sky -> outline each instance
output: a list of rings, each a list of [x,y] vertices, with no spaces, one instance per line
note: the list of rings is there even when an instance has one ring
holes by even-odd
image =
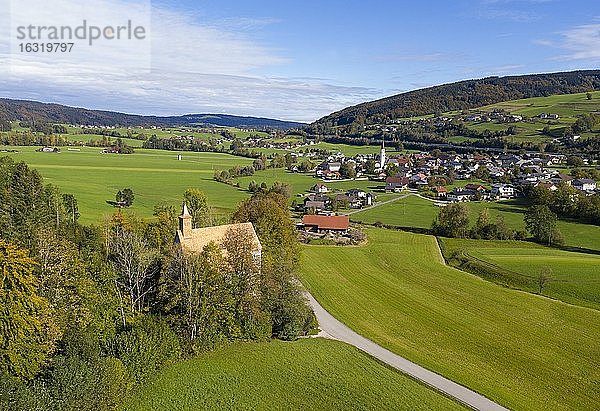
[[[597,0],[552,0],[358,1],[354,0],[254,1],[92,0],[84,2],[72,0],[0,0],[0,97],[34,100],[138,114],[173,115],[192,113],[221,113],[258,116],[309,122],[350,105],[428,86],[474,78],[598,68],[600,64],[600,6]],[[23,52],[20,44],[50,41],[32,37],[18,38],[18,27],[80,26],[83,20],[102,29],[132,22],[133,27],[143,26],[145,38],[97,39],[91,46],[88,39],[76,39],[71,53]]]

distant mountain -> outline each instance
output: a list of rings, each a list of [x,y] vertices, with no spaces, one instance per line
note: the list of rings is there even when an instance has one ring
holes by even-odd
[[[164,117],[135,115],[116,112],[84,109],[57,104],[23,100],[16,100],[0,98],[0,119],[24,121],[31,121],[49,123],[60,123],[105,126],[113,125],[128,126],[184,126],[207,125],[234,127],[269,128],[287,129],[306,126],[302,123],[265,118],[238,116],[222,114],[188,114],[180,116],[170,116]]]
[[[579,71],[500,77],[491,77],[475,80],[468,80],[416,90],[346,108],[322,118],[310,125],[313,132],[325,131],[328,127],[356,124],[382,122],[393,119],[474,108],[509,100],[547,96],[555,94],[570,94],[600,89],[600,70]]]

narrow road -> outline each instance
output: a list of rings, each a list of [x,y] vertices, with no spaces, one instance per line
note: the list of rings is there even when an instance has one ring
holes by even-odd
[[[406,374],[476,410],[508,410],[487,398],[471,390],[422,367],[382,347],[368,339],[358,334],[329,314],[314,298],[310,293],[306,292],[306,296],[317,318],[321,331],[322,336],[348,343]]]
[[[410,192],[410,193],[400,196],[383,202],[373,204],[372,206],[365,208],[352,211],[345,214],[349,216],[357,213],[373,209],[374,208],[397,201],[404,199],[414,194],[414,193]]]

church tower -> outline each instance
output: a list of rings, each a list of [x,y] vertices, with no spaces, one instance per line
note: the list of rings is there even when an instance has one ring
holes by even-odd
[[[379,165],[381,170],[385,169],[386,160],[385,145],[385,141],[386,140],[382,139],[382,146],[380,152],[380,163]]]
[[[184,202],[182,214],[179,218],[179,230],[184,238],[189,238],[192,234],[192,217],[189,213],[186,202],[185,204]]]

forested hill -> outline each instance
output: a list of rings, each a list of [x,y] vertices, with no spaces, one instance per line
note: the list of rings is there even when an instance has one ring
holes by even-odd
[[[510,100],[559,94],[567,94],[583,92],[600,89],[600,70],[579,71],[502,77],[491,77],[475,80],[469,80],[426,88],[408,92],[346,108],[322,118],[311,125],[312,130],[316,132],[332,126],[347,125],[354,122],[361,123],[378,123],[386,120],[473,108]]]
[[[0,119],[14,121],[31,121],[49,123],[61,123],[103,126],[115,125],[126,126],[180,126],[209,125],[233,127],[274,128],[286,129],[304,126],[302,123],[292,122],[266,118],[248,117],[220,114],[189,114],[181,116],[170,116],[166,117],[137,115],[72,107],[56,104],[31,101],[6,99],[0,98]]]

